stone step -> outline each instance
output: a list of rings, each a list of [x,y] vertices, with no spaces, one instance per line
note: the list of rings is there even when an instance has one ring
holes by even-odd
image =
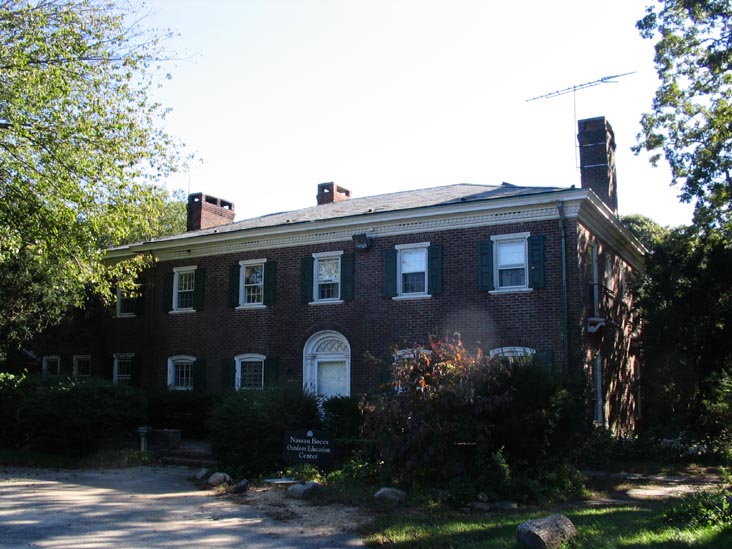
[[[162,463],[169,465],[181,465],[193,467],[204,466],[210,466],[218,464],[215,459],[206,459],[201,457],[179,456],[167,455],[165,456],[160,456],[159,459]]]

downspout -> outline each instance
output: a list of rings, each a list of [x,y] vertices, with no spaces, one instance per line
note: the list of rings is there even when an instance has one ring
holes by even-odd
[[[569,342],[569,311],[567,273],[566,231],[566,219],[564,213],[563,203],[557,200],[557,206],[559,217],[559,225],[561,241],[561,276],[562,284],[563,312],[562,337],[564,350],[563,371],[568,374],[569,356],[570,345]]]

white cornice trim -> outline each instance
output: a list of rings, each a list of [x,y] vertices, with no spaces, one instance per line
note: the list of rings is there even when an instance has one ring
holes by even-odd
[[[577,217],[578,221],[596,236],[611,246],[631,267],[643,273],[645,266],[645,258],[647,251],[643,245],[620,221],[600,198],[591,190],[588,194],[588,200],[582,204]]]
[[[373,238],[497,225],[558,219],[557,202],[563,202],[565,218],[584,217],[594,230],[615,233],[607,224],[622,231],[623,227],[593,193],[585,189],[568,189],[532,195],[469,202],[440,206],[371,214],[237,231],[232,231],[136,244],[107,251],[107,259],[122,259],[140,253],[151,253],[160,260],[175,260],[289,247],[351,241],[353,234],[365,233]],[[589,201],[589,210],[581,205]],[[628,232],[625,237],[632,238]]]

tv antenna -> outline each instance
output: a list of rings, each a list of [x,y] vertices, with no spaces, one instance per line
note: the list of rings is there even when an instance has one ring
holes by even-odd
[[[529,102],[540,99],[548,99],[569,93],[575,93],[576,91],[606,83],[617,83],[615,79],[628,75],[635,74],[635,71],[616,75],[609,75],[593,81],[571,86],[567,88],[555,91],[531,98],[525,101]]]
[[[630,75],[635,74],[635,71],[620,74],[607,76],[588,82],[571,86],[570,87],[540,95],[526,100],[527,103],[533,101],[541,99],[549,99],[566,94],[571,93],[573,94],[573,111],[574,119],[573,132],[577,127],[576,91],[608,83],[617,83],[616,79]],[[577,149],[575,145],[575,164],[578,165],[577,153]]]

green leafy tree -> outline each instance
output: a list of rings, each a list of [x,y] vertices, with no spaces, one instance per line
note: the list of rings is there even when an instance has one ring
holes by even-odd
[[[732,367],[732,341],[729,336],[732,325],[732,287],[729,282],[729,274],[732,270],[732,249],[719,232],[700,233],[693,227],[681,227],[669,231],[653,244],[647,263],[646,279],[641,290],[641,303],[644,321],[643,341],[646,360],[644,378],[646,401],[646,418],[649,424],[667,424],[670,417],[696,430],[699,404],[706,397],[707,379]]]
[[[162,37],[129,25],[130,16],[106,0],[0,0],[0,347],[16,345],[58,319],[71,307],[80,305],[89,291],[109,296],[112,280],[131,285],[144,257],[111,267],[104,264],[104,249],[136,238],[159,234],[159,222],[167,196],[158,183],[181,163],[174,143],[159,127],[164,110],[148,95],[158,73]]]
[[[651,151],[654,163],[662,153],[670,164],[674,183],[681,185],[681,199],[686,202],[696,201],[695,222],[705,228],[725,228],[729,237],[732,225],[732,96],[732,0],[660,0],[649,8],[637,25],[643,37],[655,40],[655,65],[660,81],[650,112],[642,115],[642,128],[637,149]]]

